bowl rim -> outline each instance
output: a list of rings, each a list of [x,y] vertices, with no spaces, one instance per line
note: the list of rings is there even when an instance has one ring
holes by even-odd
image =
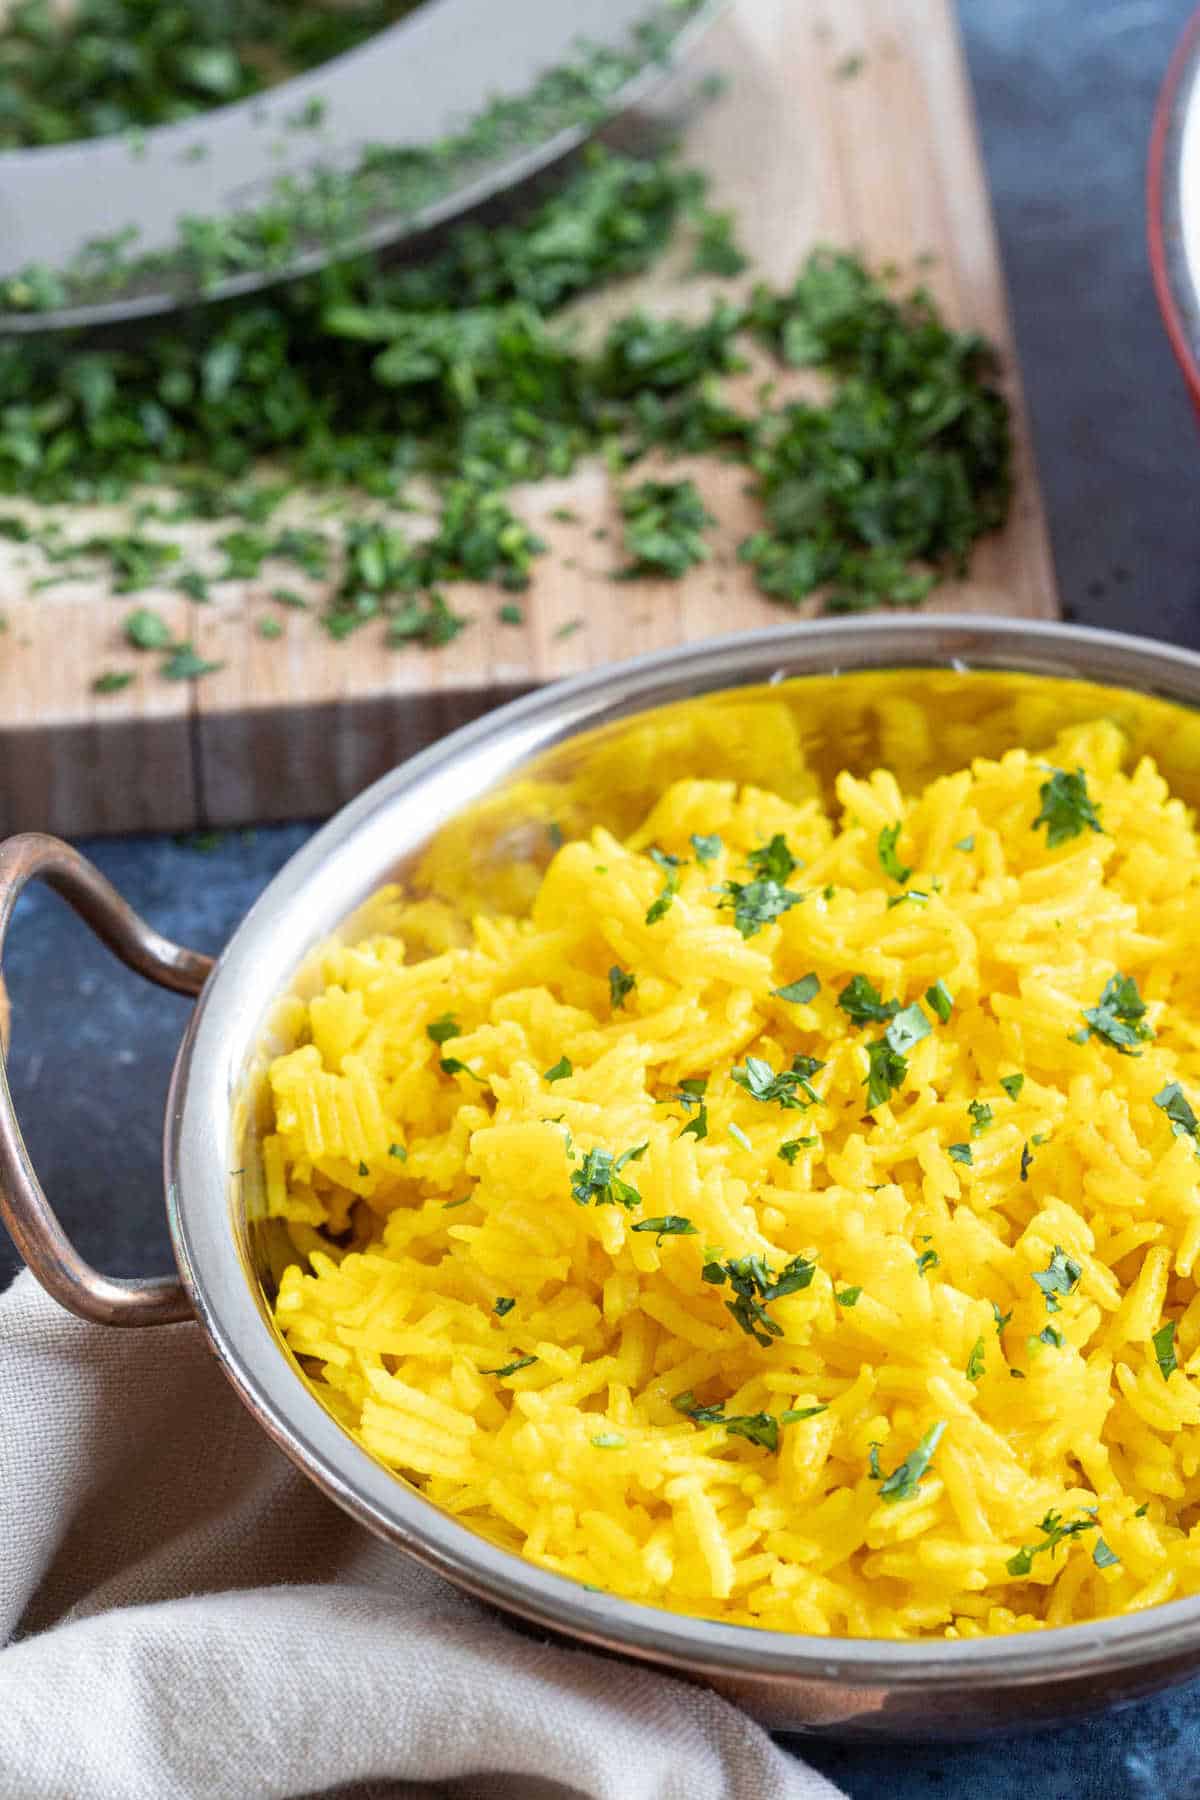
[[[1200,103],[1195,87],[1200,75],[1200,7],[1190,17],[1172,55],[1156,101],[1149,147],[1146,179],[1148,248],[1153,283],[1168,337],[1196,405],[1200,408],[1200,295],[1189,271],[1179,234],[1180,156],[1184,128],[1190,105]],[[1182,296],[1190,296],[1191,331],[1188,311]]]
[[[382,1468],[338,1425],[300,1378],[267,1320],[240,1251],[232,1115],[237,1088],[269,1008],[308,947],[328,935],[325,915],[341,898],[343,918],[355,908],[343,878],[358,856],[363,897],[387,878],[387,858],[372,866],[370,854],[398,853],[397,816],[417,797],[428,804],[410,838],[416,846],[451,813],[465,771],[471,799],[495,786],[529,757],[585,729],[689,697],[798,676],[908,667],[1009,670],[1106,683],[1200,708],[1200,655],[1168,644],[1060,623],[961,615],[791,623],[650,654],[551,685],[467,725],[393,770],[332,818],[278,873],[230,939],[194,1012],[173,1070],[163,1136],[168,1219],[181,1277],[210,1343],[238,1394],[267,1433],[329,1497],[366,1527],[480,1599],[575,1640],[712,1679],[853,1688],[870,1711],[872,1693],[920,1686],[949,1693],[995,1686],[1032,1687],[1053,1676],[1096,1675],[1166,1661],[1200,1649],[1200,1596],[1096,1622],[973,1640],[829,1638],[705,1620],[588,1589],[489,1542]]]

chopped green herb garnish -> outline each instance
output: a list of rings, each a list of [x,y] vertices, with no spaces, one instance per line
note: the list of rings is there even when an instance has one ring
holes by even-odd
[[[1081,1265],[1065,1253],[1060,1246],[1055,1245],[1047,1270],[1033,1272],[1033,1280],[1043,1294],[1047,1312],[1052,1314],[1062,1310],[1058,1296],[1070,1296],[1076,1291],[1083,1273]]]
[[[173,680],[186,680],[197,679],[207,674],[217,672],[223,667],[222,663],[205,660],[196,653],[190,644],[182,643],[175,646],[161,666],[160,672],[165,678]]]
[[[802,1256],[794,1257],[776,1277],[764,1259],[755,1254],[746,1257],[707,1262],[702,1271],[703,1280],[719,1286],[729,1282],[737,1298],[724,1304],[744,1332],[766,1348],[774,1338],[783,1336],[782,1329],[766,1310],[772,1302],[784,1296],[806,1289],[815,1276],[816,1263]]]
[[[727,882],[723,884],[718,905],[720,909],[733,911],[735,925],[743,938],[747,939],[803,901],[804,894],[784,887],[779,879],[765,874],[748,883]],[[784,851],[791,868],[795,866],[784,845]],[[775,866],[780,866],[784,858],[778,858]],[[757,852],[751,856],[762,856],[767,853]],[[782,837],[776,842],[783,844]]]
[[[492,1369],[480,1369],[481,1374],[494,1376],[500,1378],[505,1378],[537,1362],[538,1358],[533,1355],[521,1357],[506,1365]]]
[[[854,1308],[863,1291],[861,1286],[853,1286],[845,1289],[840,1292],[835,1291],[834,1297],[837,1305],[847,1308]]]
[[[966,1166],[973,1166],[973,1156],[971,1147],[969,1143],[955,1143],[948,1146],[948,1155],[950,1159]]]
[[[930,895],[924,891],[910,889],[899,895],[891,897],[887,900],[886,904],[888,911],[895,908],[907,901],[923,907],[929,903]]]
[[[892,1093],[898,1090],[906,1077],[908,1069],[907,1059],[893,1049],[885,1037],[867,1046],[868,1072],[866,1079],[868,1109],[872,1111],[886,1102]]]
[[[708,1134],[708,1116],[706,1104],[701,1103],[695,1117],[691,1118],[681,1129],[678,1136],[691,1135],[698,1141],[705,1139]]]
[[[1061,1349],[1064,1341],[1062,1333],[1050,1325],[1046,1325],[1038,1335],[1038,1341],[1054,1348]]]
[[[472,1196],[468,1195],[448,1202],[443,1203],[443,1210],[450,1210],[458,1208],[468,1203]]]
[[[498,621],[504,624],[518,626],[522,625],[526,619],[523,609],[517,604],[510,602],[500,606],[497,613]]]
[[[937,1421],[923,1436],[914,1450],[887,1476],[883,1475],[878,1462],[878,1446],[871,1446],[871,1478],[880,1481],[879,1497],[888,1503],[893,1504],[912,1498],[918,1493],[919,1484],[929,1467],[937,1447],[946,1429],[945,1421]]]
[[[484,1083],[485,1078],[479,1075],[464,1062],[457,1058],[442,1058],[438,1064],[442,1072],[452,1075],[464,1074],[477,1082]]]
[[[797,1055],[790,1069],[777,1072],[762,1058],[747,1056],[744,1064],[732,1070],[731,1079],[755,1099],[763,1104],[775,1104],[786,1110],[804,1110],[804,1101],[798,1097],[802,1093],[811,1104],[819,1098],[811,1084],[811,1077],[826,1065],[817,1059]]]
[[[125,637],[134,647],[145,650],[169,649],[173,642],[173,635],[169,626],[159,613],[146,608],[140,608],[128,614],[123,625]]]
[[[1175,1081],[1168,1084],[1154,1096],[1154,1103],[1164,1112],[1171,1123],[1173,1136],[1178,1137],[1186,1136],[1200,1141],[1200,1123],[1179,1082]]]
[[[1178,1367],[1175,1344],[1176,1320],[1166,1322],[1151,1335],[1156,1361],[1164,1380],[1168,1380],[1170,1376]]]
[[[496,1315],[501,1317],[505,1316],[514,1309],[516,1302],[515,1297],[498,1297],[494,1303],[492,1310]]]
[[[456,1037],[462,1035],[462,1028],[453,1014],[445,1013],[426,1027],[426,1035],[439,1046]]]
[[[698,862],[702,865],[710,864],[720,855],[723,847],[721,837],[716,834],[707,835],[693,834],[690,840]]]
[[[408,1160],[408,1152],[405,1147],[397,1143],[393,1143],[389,1147],[388,1153],[390,1157],[403,1162]]]
[[[860,1024],[871,1022],[889,1022],[900,1010],[900,1000],[883,1001],[879,993],[865,975],[856,973],[838,996],[837,1004],[853,1022]]]
[[[620,506],[624,524],[624,546],[631,562],[619,572],[623,578],[649,574],[677,578],[712,555],[703,534],[715,521],[707,510],[693,480],[647,481],[621,495]]]
[[[972,1348],[966,1366],[965,1372],[968,1379],[973,1382],[979,1382],[986,1369],[985,1339],[979,1335]]]
[[[361,1177],[366,1177],[370,1174],[368,1166],[365,1162],[360,1160],[358,1167],[358,1175]]]
[[[608,976],[610,992],[610,1002],[612,1010],[623,1010],[626,998],[637,986],[637,976],[624,970],[618,965],[614,965],[610,968]]]
[[[1092,1561],[1099,1570],[1119,1564],[1121,1559],[1111,1548],[1103,1537],[1099,1537],[1094,1544],[1092,1554]]]
[[[1088,794],[1086,778],[1081,768],[1072,773],[1056,770],[1040,788],[1041,810],[1033,822],[1033,830],[1045,823],[1047,830],[1047,848],[1055,848],[1089,829],[1099,834],[1103,831],[1098,812]]]
[[[1028,1141],[1022,1147],[1020,1163],[1020,1179],[1023,1183],[1028,1181],[1029,1170],[1032,1165],[1033,1158]]]
[[[904,1055],[914,1046],[929,1035],[932,1029],[930,1022],[918,1003],[914,1003],[895,1014],[885,1031],[885,1037],[891,1048],[899,1054]]]
[[[759,877],[783,885],[800,864],[792,855],[783,834],[775,834],[768,843],[749,853],[747,861]]]
[[[977,1138],[984,1134],[994,1121],[993,1109],[987,1103],[972,1099],[967,1109],[972,1121],[971,1130],[971,1138]]]
[[[664,1215],[659,1217],[643,1220],[633,1225],[632,1231],[646,1233],[652,1232],[656,1233],[656,1243],[661,1243],[663,1236],[697,1235],[696,1228],[688,1218],[677,1215]]]
[[[283,633],[283,627],[279,620],[270,616],[264,616],[259,619],[256,626],[257,634],[265,640],[274,640],[280,638]]]
[[[1021,1072],[1000,1077],[1000,1085],[1013,1102],[1018,1099],[1024,1085],[1025,1077]]]
[[[558,1062],[544,1072],[543,1079],[549,1083],[553,1083],[571,1076],[573,1072],[573,1067],[568,1057],[562,1056]]]
[[[786,1141],[780,1145],[777,1151],[778,1158],[793,1166],[801,1149],[814,1147],[819,1140],[814,1136],[807,1136]]]
[[[918,1254],[915,1260],[918,1275],[923,1276],[930,1269],[940,1265],[940,1258],[937,1252],[931,1248],[928,1248]]]
[[[1141,1055],[1133,1046],[1141,1042],[1152,1040],[1155,1034],[1145,1020],[1146,1004],[1141,998],[1134,978],[1122,976],[1118,971],[1106,984],[1095,1007],[1082,1009],[1082,1015],[1086,1023],[1085,1029],[1070,1035],[1073,1041],[1086,1044],[1091,1036],[1096,1035],[1123,1055]]]
[[[136,675],[131,671],[106,671],[95,677],[91,684],[92,692],[102,695],[122,691],[134,681]]]
[[[816,973],[810,973],[796,981],[771,991],[774,995],[792,1003],[809,1004],[820,990],[820,981]]]
[[[969,853],[973,851],[975,846],[975,836],[971,834],[955,842],[953,847],[957,850],[965,853]]]
[[[745,1131],[734,1122],[730,1122],[727,1128],[730,1135],[746,1150],[753,1151],[752,1143]]]
[[[901,821],[892,825],[886,826],[880,831],[877,843],[878,858],[881,866],[890,879],[902,886],[912,872],[911,867],[901,864],[896,851],[896,846],[903,827]]]
[[[1043,1518],[1038,1528],[1043,1534],[1042,1540],[1035,1544],[1022,1547],[1006,1564],[1007,1571],[1015,1577],[1024,1577],[1030,1573],[1034,1556],[1046,1552],[1053,1553],[1060,1544],[1079,1534],[1098,1528],[1098,1520],[1089,1513],[1076,1521],[1066,1523],[1058,1511],[1051,1509]]]
[[[583,1205],[593,1202],[597,1205],[618,1204],[628,1210],[641,1203],[641,1196],[637,1189],[620,1178],[622,1168],[632,1161],[641,1160],[649,1146],[644,1142],[614,1158],[611,1152],[601,1148],[594,1148],[586,1153],[579,1167],[571,1175],[571,1193],[577,1203]]]
[[[739,248],[734,237],[735,223],[731,212],[705,209],[699,215],[696,251],[693,267],[694,272],[729,278],[742,273],[748,265],[747,258]]]
[[[953,1007],[953,997],[945,982],[939,979],[935,984],[928,988],[925,993],[926,1001],[940,1022],[945,1024],[949,1020]]]
[[[663,888],[646,913],[644,922],[649,925],[659,922],[671,908],[680,887],[680,860],[653,847],[648,853],[664,872],[665,879]]]

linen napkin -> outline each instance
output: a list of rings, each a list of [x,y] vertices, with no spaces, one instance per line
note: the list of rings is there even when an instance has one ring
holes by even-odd
[[[255,1800],[327,1793],[474,1800],[838,1800],[839,1790],[786,1753],[733,1705],[683,1680],[522,1633],[341,1514],[276,1450],[233,1395],[195,1325],[129,1332],[87,1325],[66,1314],[24,1273],[0,1299],[0,1798],[7,1800]]]

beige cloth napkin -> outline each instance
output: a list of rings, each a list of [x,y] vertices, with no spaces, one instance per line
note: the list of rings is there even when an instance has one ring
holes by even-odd
[[[0,1300],[0,1674],[0,1797],[9,1800],[219,1800],[332,1793],[493,1800],[837,1800],[838,1789],[781,1750],[735,1707],[686,1682],[521,1633],[347,1519],[288,1463],[241,1408],[193,1325],[130,1333],[86,1325],[65,1314],[24,1273]]]

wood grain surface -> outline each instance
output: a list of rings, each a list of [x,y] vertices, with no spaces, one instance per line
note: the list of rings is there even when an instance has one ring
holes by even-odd
[[[388,649],[373,626],[333,644],[310,613],[282,611],[267,596],[281,581],[319,599],[319,589],[277,566],[252,582],[216,586],[212,603],[197,606],[167,589],[116,597],[97,576],[31,593],[31,553],[0,543],[0,832],[33,827],[68,833],[218,825],[328,813],[417,747],[499,701],[550,679],[648,650],[778,621],[787,614],[757,593],[735,547],[758,520],[745,469],[692,460],[674,467],[694,476],[718,522],[715,559],[680,582],[613,583],[621,552],[613,481],[598,464],[513,496],[550,548],[536,563],[520,626],[500,623],[498,590],[455,586],[450,599],[474,623],[443,650]],[[784,284],[815,243],[857,247],[872,263],[917,268],[953,323],[981,330],[1001,347],[1016,418],[1016,499],[1008,527],[978,547],[969,576],[938,588],[931,607],[1045,618],[1056,613],[1053,579],[998,254],[951,0],[738,0],[654,106],[678,112],[707,70],[729,77],[724,94],[692,115],[685,134],[686,160],[710,173],[714,204],[734,208],[756,274]],[[132,604],[151,605],[222,670],[196,683],[170,683],[122,643],[120,623]],[[680,258],[588,305],[596,323],[637,303],[665,313],[704,313],[716,284],[683,279]],[[74,537],[119,524],[116,511],[58,512]],[[90,691],[98,669],[136,667],[136,682],[111,697]],[[321,498],[295,494],[277,516],[280,522],[320,523]],[[268,612],[283,624],[282,638],[260,639],[254,625]],[[206,527],[172,528],[203,542]],[[579,517],[571,524],[551,516],[565,506]]]

